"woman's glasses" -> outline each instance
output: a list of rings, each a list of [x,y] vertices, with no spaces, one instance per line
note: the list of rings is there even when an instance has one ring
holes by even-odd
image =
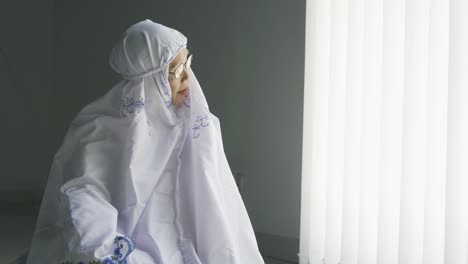
[[[187,60],[184,64],[180,64],[173,72],[169,72],[169,74],[173,74],[177,80],[178,79],[181,77],[182,72],[184,69],[187,70],[190,68],[192,58],[192,54],[189,54]]]

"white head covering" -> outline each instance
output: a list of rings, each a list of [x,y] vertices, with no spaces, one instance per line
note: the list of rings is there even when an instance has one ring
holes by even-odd
[[[224,153],[219,121],[209,110],[206,100],[193,71],[189,70],[189,93],[182,105],[178,107],[172,106],[172,94],[168,80],[168,66],[182,48],[187,47],[187,39],[180,32],[147,19],[130,27],[113,49],[110,58],[110,66],[124,78],[102,97],[83,108],[70,125],[62,145],[55,155],[41,207],[27,263],[60,263],[64,261],[81,261],[100,260],[106,263],[156,263],[251,264],[264,263],[258,249],[253,230]]]

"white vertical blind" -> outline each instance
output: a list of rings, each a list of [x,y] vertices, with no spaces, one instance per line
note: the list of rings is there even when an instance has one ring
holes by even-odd
[[[468,0],[308,0],[306,14],[306,40],[303,149],[301,230],[299,264],[373,264],[377,263],[394,264],[468,264]]]

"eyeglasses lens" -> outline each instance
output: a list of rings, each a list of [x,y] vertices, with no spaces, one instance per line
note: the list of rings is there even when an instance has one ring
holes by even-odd
[[[178,66],[175,72],[175,76],[177,79],[180,78],[181,75],[184,68],[185,68],[187,71],[191,64],[192,56],[191,54],[190,54],[185,64],[182,64]]]

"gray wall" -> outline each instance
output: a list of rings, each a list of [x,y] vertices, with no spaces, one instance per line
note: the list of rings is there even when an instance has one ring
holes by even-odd
[[[126,28],[136,22],[147,18],[177,29],[187,36],[189,48],[194,54],[193,68],[204,91],[212,112],[220,118],[226,154],[233,172],[244,174],[242,196],[263,251],[275,252],[290,260],[298,250],[300,207],[300,193],[304,47],[305,39],[305,0],[293,1],[279,0],[195,1],[126,1],[55,1],[54,5],[42,6],[35,10],[42,19],[39,23],[30,17],[25,17],[27,24],[34,24],[35,41],[30,40],[30,35],[7,41],[18,73],[26,64],[29,72],[18,78],[23,81],[8,100],[8,107],[14,107],[18,102],[30,104],[11,114],[22,119],[4,134],[16,140],[8,143],[15,155],[7,155],[12,164],[11,171],[16,171],[18,178],[5,180],[2,189],[29,190],[43,190],[51,157],[57,149],[72,118],[84,105],[110,89],[119,79],[108,66],[108,56],[112,46]],[[31,46],[38,50],[25,52],[16,44],[21,42],[25,49]],[[279,253],[278,247],[281,243],[290,249]],[[34,1],[29,1],[27,10],[33,11]],[[31,135],[30,127],[40,131]],[[33,55],[34,60],[31,66],[29,54]],[[6,18],[10,24],[16,17]],[[54,15],[52,23],[50,14],[53,10]]]
[[[39,1],[1,1],[0,6],[0,88],[2,99],[0,110],[2,121],[0,132],[0,147],[1,169],[0,200],[18,200],[39,199],[48,173],[50,159],[48,155],[50,146],[48,142],[50,117],[49,110],[52,81],[52,8],[53,0]]]
[[[228,106],[223,122],[227,148],[235,150],[233,157],[233,170],[240,170],[245,174],[244,197],[258,231],[285,236],[299,237],[301,154],[304,63],[305,1],[265,0],[261,1],[245,1],[246,4],[236,6],[237,17],[233,22],[234,68],[232,73],[234,77],[229,88],[229,98],[224,98],[223,105]],[[227,130],[237,130],[236,134],[228,134]]]

